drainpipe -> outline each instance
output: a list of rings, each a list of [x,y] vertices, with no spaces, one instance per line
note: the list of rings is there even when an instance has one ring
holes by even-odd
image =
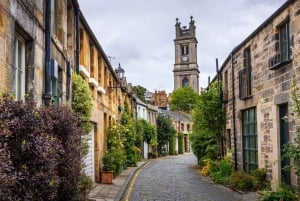
[[[75,40],[76,44],[75,57],[75,70],[78,75],[79,73],[79,63],[80,47],[80,31],[79,24],[80,12],[79,8],[76,8],[75,11],[75,28],[76,34],[75,32],[76,38],[76,42]]]
[[[233,55],[233,51],[231,54],[231,62],[232,78],[232,99],[233,115],[233,127],[234,143],[234,164],[235,170],[239,169],[237,167],[237,147],[236,130],[236,123],[235,119],[236,121],[235,108],[235,93],[234,76],[234,72]]]
[[[51,96],[51,0],[46,0],[45,5],[45,87],[43,97],[45,106],[49,106],[52,94]]]

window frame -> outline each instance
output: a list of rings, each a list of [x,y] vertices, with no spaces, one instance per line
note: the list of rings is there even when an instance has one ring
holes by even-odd
[[[189,79],[186,77],[185,76],[182,80],[182,84],[181,82],[182,86],[182,87],[189,86]]]
[[[13,91],[15,96],[15,100],[23,100],[25,99],[26,87],[26,60],[26,39],[16,32],[14,38],[15,39],[14,44],[14,76]],[[19,55],[21,52],[21,58]],[[20,50],[20,46],[21,44],[21,48]]]
[[[249,172],[258,168],[258,150],[257,129],[257,114],[255,106],[254,108],[251,108],[244,110],[241,111],[242,119],[242,142],[243,162],[243,168],[245,172]]]
[[[292,60],[291,55],[292,55],[291,51],[290,30],[290,21],[288,17],[286,20],[285,20],[276,27],[276,32],[273,37],[273,50],[274,54],[269,58],[269,69],[271,70],[275,70],[291,62]],[[284,57],[283,55],[284,52]]]
[[[239,98],[242,100],[244,100],[252,97],[252,80],[251,82],[252,76],[252,67],[251,54],[251,50],[250,46],[244,49],[244,50],[243,69],[239,71]]]

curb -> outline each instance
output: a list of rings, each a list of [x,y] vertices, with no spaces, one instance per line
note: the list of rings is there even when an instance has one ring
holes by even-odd
[[[116,201],[120,201],[123,197],[127,188],[129,183],[131,180],[133,176],[137,171],[138,170],[145,166],[145,165],[149,163],[148,161],[145,161],[142,165],[135,168],[126,179],[122,186],[121,187],[115,199]]]

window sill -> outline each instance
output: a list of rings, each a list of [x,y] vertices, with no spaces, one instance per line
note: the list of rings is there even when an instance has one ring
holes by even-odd
[[[277,70],[279,68],[292,62],[292,61],[290,58],[289,60],[281,62],[269,67],[269,70]]]
[[[245,100],[249,99],[253,97],[254,96],[251,95],[247,96],[238,98],[241,100]]]

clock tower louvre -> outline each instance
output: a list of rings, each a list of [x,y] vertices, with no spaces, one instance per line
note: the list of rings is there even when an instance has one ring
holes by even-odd
[[[174,90],[184,86],[191,86],[197,94],[199,91],[199,74],[200,74],[197,62],[197,49],[196,28],[192,15],[190,19],[189,27],[183,26],[181,28],[181,24],[177,17],[175,26],[176,30],[176,38],[174,39],[175,49],[175,62],[173,71],[174,75]]]

